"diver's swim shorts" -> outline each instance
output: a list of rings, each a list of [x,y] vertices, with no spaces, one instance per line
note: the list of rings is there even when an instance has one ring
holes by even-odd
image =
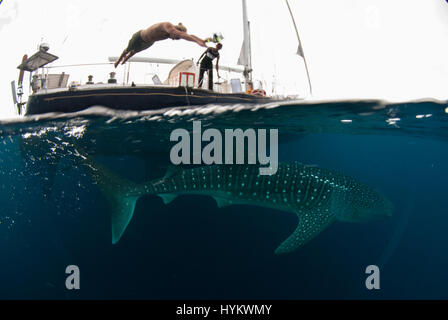
[[[133,35],[128,44],[127,50],[128,52],[133,50],[136,52],[138,52],[144,50],[148,48],[152,45],[152,43],[148,43],[143,40],[140,34],[141,33],[141,29],[140,31],[138,31]]]

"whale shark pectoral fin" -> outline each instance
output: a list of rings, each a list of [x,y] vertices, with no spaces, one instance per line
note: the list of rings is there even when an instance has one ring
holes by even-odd
[[[164,203],[164,204],[168,204],[174,200],[179,195],[175,194],[156,194],[160,197],[161,197]]]
[[[222,198],[217,197],[213,197],[217,203],[217,205],[220,209],[221,208],[235,204],[235,203],[229,200]]]
[[[113,200],[111,200],[112,208],[111,216],[112,238],[112,244],[115,244],[119,241],[127,227],[133,216],[138,196],[132,197],[117,197]]]
[[[300,247],[310,240],[316,236],[324,229],[335,220],[335,216],[329,212],[311,210],[304,212],[298,212],[297,214],[299,219],[297,228],[295,230],[287,239],[283,241],[280,245],[275,251],[276,254],[288,253]]]

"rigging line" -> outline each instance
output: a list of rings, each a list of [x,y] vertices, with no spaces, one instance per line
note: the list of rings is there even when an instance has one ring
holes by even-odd
[[[129,82],[129,80],[130,72],[131,62],[130,61],[127,65],[127,71],[126,84],[130,83]]]
[[[190,101],[188,93],[187,86],[184,87],[185,91],[185,96],[189,107],[191,105],[190,102]]]
[[[289,4],[288,0],[285,0],[287,6],[293,23],[296,33],[299,44],[299,48],[297,53],[302,56],[302,57],[304,61],[306,71],[309,85],[310,90],[310,94],[313,95],[312,91],[312,87],[310,77],[306,59],[305,56],[301,42],[298,30],[293,14],[289,5]]]
[[[80,67],[85,66],[102,65],[109,65],[113,64],[113,62],[110,62],[106,63],[97,63],[79,64],[68,65],[50,66],[45,66],[44,68],[50,69],[53,68],[70,67]]]

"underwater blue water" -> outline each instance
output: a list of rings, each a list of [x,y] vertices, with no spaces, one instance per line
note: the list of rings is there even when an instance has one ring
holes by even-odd
[[[98,108],[82,113],[64,116],[50,115],[0,123],[0,299],[101,299],[105,298],[144,299],[447,299],[448,273],[447,232],[448,124],[447,103],[431,100],[397,104],[373,100],[313,103],[293,102],[279,106],[212,106],[143,113],[115,112]],[[169,164],[170,132],[177,128],[191,129],[193,120],[201,120],[204,128],[277,128],[279,132],[279,161],[297,162],[337,171],[360,181],[381,192],[394,204],[392,217],[361,223],[335,222],[302,247],[291,253],[276,256],[273,251],[296,228],[297,218],[293,213],[254,206],[240,205],[218,208],[213,197],[186,194],[166,205],[155,195],[144,196],[138,200],[134,216],[120,241],[116,245],[111,244],[110,205],[84,167],[76,161],[76,150],[81,150],[119,175],[136,182],[143,182],[163,177]],[[381,289],[368,291],[365,286],[367,265],[378,265],[381,273]],[[81,273],[81,289],[69,291],[65,286],[67,265],[78,265]]]

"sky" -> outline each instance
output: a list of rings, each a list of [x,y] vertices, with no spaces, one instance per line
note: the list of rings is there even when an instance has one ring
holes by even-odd
[[[448,94],[448,2],[443,0],[289,0],[298,28],[309,69],[315,98],[378,98],[401,99],[432,98],[446,99]],[[74,0],[68,1],[46,0],[4,0],[0,5],[0,39],[1,43],[0,76],[0,118],[14,116],[10,82],[18,78],[18,67],[24,54],[33,55],[41,41],[49,43],[51,52],[61,58],[51,65],[106,63],[108,57],[120,55],[133,33],[158,22],[167,21],[174,23],[182,22],[191,34],[204,38],[220,31],[224,36],[220,64],[236,66],[243,39],[241,0],[176,0],[154,1],[130,0]],[[295,54],[298,43],[290,16],[283,0],[247,0],[251,29],[254,78],[261,80],[269,92],[273,83],[278,91],[306,96],[309,90],[303,60]],[[138,54],[141,57],[157,57],[179,59],[197,59],[204,50],[193,42],[165,40]],[[131,70],[136,83],[151,83],[151,76],[156,73],[164,81],[169,67],[132,63]],[[88,74],[94,74],[94,81],[105,81],[109,72],[114,70],[109,64],[82,70],[53,69],[71,74],[69,81],[86,82]],[[124,74],[124,66],[116,69],[119,82]],[[229,80],[233,75],[225,75]]]

